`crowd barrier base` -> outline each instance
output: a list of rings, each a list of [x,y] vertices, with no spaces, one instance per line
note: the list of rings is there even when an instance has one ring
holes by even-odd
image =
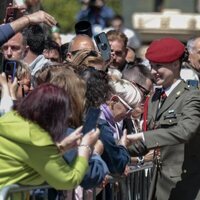
[[[150,182],[152,174],[152,163],[148,163],[141,166],[130,166],[130,172],[128,176],[109,176],[108,181],[109,179],[109,188],[112,195],[108,198],[106,193],[107,193],[106,189],[94,188],[91,190],[83,190],[81,198],[76,196],[76,192],[72,191],[65,191],[65,198],[62,194],[62,197],[57,196],[54,200],[94,200],[98,199],[102,200],[147,200],[148,191],[149,191]],[[52,188],[48,185],[30,186],[22,186],[15,184],[13,184],[0,189],[0,200],[46,200],[53,199],[48,196],[48,190]],[[97,197],[97,193],[101,192],[101,198]],[[42,195],[38,195],[37,191],[42,191]]]

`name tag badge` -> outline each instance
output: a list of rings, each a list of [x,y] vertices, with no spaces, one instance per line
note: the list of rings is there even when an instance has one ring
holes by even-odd
[[[176,112],[173,110],[169,110],[168,113],[171,114]]]

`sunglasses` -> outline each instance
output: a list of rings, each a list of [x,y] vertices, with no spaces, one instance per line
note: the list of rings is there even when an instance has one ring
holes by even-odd
[[[75,53],[77,53],[81,50],[77,50],[73,51],[70,51],[70,52],[73,56],[77,54]]]
[[[133,110],[133,108],[127,103],[119,96],[117,96],[119,100],[127,109],[126,115],[130,114]]]
[[[141,85],[135,82],[136,81],[131,81],[132,84],[138,87],[139,91],[140,90],[144,97],[145,98],[149,95],[150,91],[145,88]]]

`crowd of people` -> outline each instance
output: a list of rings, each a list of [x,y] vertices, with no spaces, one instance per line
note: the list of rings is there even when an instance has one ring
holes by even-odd
[[[128,176],[130,165],[139,166],[149,162],[153,163],[152,177],[148,199],[155,199],[160,200],[169,199],[174,200],[181,199],[185,200],[200,199],[200,158],[199,154],[200,146],[199,136],[200,126],[200,105],[199,76],[200,69],[199,54],[200,37],[191,38],[186,46],[178,39],[167,37],[152,41],[146,51],[145,58],[138,58],[136,51],[142,43],[135,38],[133,44],[123,28],[123,18],[119,16],[114,16],[110,10],[108,14],[115,27],[107,30],[106,35],[111,49],[110,60],[105,61],[98,50],[93,38],[86,34],[78,34],[68,43],[60,45],[51,36],[47,36],[41,24],[53,27],[57,24],[56,18],[45,12],[40,10],[25,15],[9,23],[0,26],[0,42],[3,59],[1,66],[3,71],[0,75],[1,96],[0,103],[0,188],[13,184],[27,185],[32,186],[48,183],[53,189],[49,191],[49,199],[57,199],[62,189],[64,195],[66,190],[75,189],[80,198],[80,191],[104,185],[106,192],[106,199],[112,199],[113,193],[110,186],[107,182],[107,175]],[[100,115],[95,128],[83,135],[82,131],[87,113],[90,107],[100,109]],[[77,16],[82,20],[97,5],[96,12],[104,5],[104,1],[94,1]],[[98,14],[91,18],[91,24],[96,23]],[[106,23],[100,20],[100,25],[106,28]],[[101,198],[100,192],[96,198]]]

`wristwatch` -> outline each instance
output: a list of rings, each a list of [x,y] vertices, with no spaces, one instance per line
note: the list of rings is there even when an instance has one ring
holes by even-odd
[[[139,165],[143,165],[144,163],[144,156],[139,156],[141,157],[137,157],[137,164]]]

